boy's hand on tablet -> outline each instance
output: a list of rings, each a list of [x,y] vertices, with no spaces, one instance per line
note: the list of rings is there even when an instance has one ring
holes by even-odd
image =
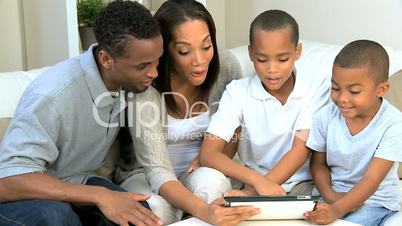
[[[234,190],[228,191],[224,193],[224,196],[249,196],[258,195],[258,193],[253,188],[249,187],[250,188],[246,188],[241,190]]]
[[[337,219],[341,217],[338,210],[336,209],[334,205],[326,204],[327,203],[322,203],[317,205],[315,209],[315,210],[304,213],[304,215],[305,219],[314,224],[329,224]]]
[[[344,192],[339,192],[331,191],[331,192],[325,195],[324,194],[324,198],[325,202],[331,204],[337,201],[343,197],[346,193]]]
[[[254,188],[258,194],[259,195],[274,195],[285,196],[286,194],[285,190],[279,185],[273,182],[266,179],[264,180],[260,180],[259,183],[254,186]]]
[[[224,198],[218,198],[209,205],[209,210],[210,214],[208,214],[214,218],[209,221],[214,225],[219,226],[235,226],[253,216],[260,213],[260,209],[252,206],[247,206],[225,207],[224,204]]]

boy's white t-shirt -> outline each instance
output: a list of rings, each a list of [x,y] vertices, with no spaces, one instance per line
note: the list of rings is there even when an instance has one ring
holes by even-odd
[[[344,118],[335,104],[331,103],[316,115],[310,133],[307,144],[308,147],[319,152],[326,152],[326,158],[327,164],[331,171],[331,180],[333,190],[337,192],[347,192],[361,180],[374,156],[395,162],[393,166],[380,185],[377,190],[366,202],[372,204],[379,204],[391,210],[396,211],[400,209],[400,204],[402,197],[399,185],[399,178],[397,174],[399,163],[402,159],[402,113],[388,102],[384,98],[382,104],[379,110],[368,125],[361,131],[353,136],[350,134]]]
[[[256,74],[239,80],[235,80],[228,84],[219,103],[218,111],[212,117],[207,132],[218,136],[228,142],[231,138],[236,128],[241,125],[243,136],[240,141],[238,153],[241,160],[249,167],[264,175],[270,171],[276,164],[291,148],[296,130],[309,129],[312,119],[312,115],[317,109],[326,104],[328,99],[330,82],[326,77],[317,73],[310,73],[304,69],[298,68],[297,73],[294,69],[295,79],[295,85],[293,90],[288,97],[287,102],[283,105],[274,97],[267,92]],[[290,191],[297,183],[311,179],[308,167],[308,162],[298,172],[282,185],[286,191]]]

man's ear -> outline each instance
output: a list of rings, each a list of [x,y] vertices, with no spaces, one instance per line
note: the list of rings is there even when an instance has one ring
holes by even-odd
[[[300,42],[299,41],[296,47],[296,59],[297,61],[300,57],[302,53],[302,43]]]
[[[251,44],[249,45],[248,46],[248,52],[250,60],[253,62],[253,52]]]
[[[389,90],[389,86],[390,86],[389,82],[383,82],[377,85],[377,96],[379,97],[383,97],[388,90]]]
[[[110,69],[111,66],[113,62],[113,58],[110,55],[110,54],[103,50],[100,50],[98,54],[99,62],[105,69]]]

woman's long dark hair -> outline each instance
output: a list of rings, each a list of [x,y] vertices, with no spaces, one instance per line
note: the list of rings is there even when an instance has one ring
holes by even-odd
[[[160,59],[158,67],[158,72],[159,76],[154,80],[154,86],[160,93],[167,92],[171,92],[170,74],[172,67],[172,58],[171,58],[168,46],[172,38],[174,29],[179,25],[189,20],[202,20],[207,24],[211,39],[214,52],[214,54],[209,66],[206,79],[200,87],[201,91],[201,100],[207,100],[212,87],[217,79],[219,72],[220,65],[216,40],[216,28],[213,20],[210,14],[202,4],[194,0],[168,0],[162,4],[154,16],[159,23],[164,44],[164,52]],[[178,112],[178,107],[172,95],[166,95],[165,98],[166,104],[168,109],[174,112]]]

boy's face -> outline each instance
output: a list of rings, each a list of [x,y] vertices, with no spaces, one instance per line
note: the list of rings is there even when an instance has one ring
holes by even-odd
[[[294,68],[294,63],[300,56],[302,47],[299,42],[296,47],[295,44],[291,39],[291,32],[290,28],[284,28],[279,30],[269,31],[257,30],[254,36],[254,43],[249,46],[249,54],[250,58],[253,62],[256,72],[263,84],[266,90],[271,93],[280,92],[284,85],[291,82],[290,77]]]
[[[332,79],[331,98],[340,110],[342,115],[347,119],[371,119],[377,112],[381,104],[380,97],[382,97],[388,89],[388,82],[378,83],[375,82],[373,73],[369,66],[367,66],[356,68],[345,68],[334,65],[332,73]]]

